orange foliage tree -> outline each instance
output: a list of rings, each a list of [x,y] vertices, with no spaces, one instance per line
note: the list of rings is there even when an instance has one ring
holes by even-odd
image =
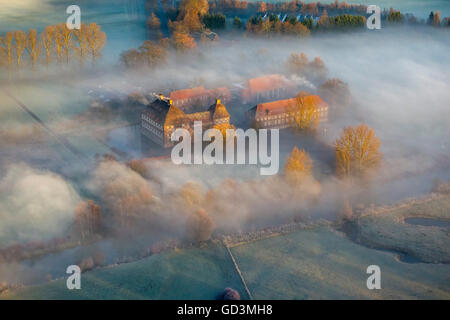
[[[336,159],[336,169],[339,176],[353,176],[362,177],[371,170],[379,167],[382,158],[382,154],[380,151],[381,142],[376,135],[373,129],[364,124],[353,127],[345,127],[339,139],[338,137],[335,143]]]
[[[27,45],[27,38],[26,34],[22,31],[17,31],[14,33],[15,45],[16,52],[17,66],[21,68],[22,63],[22,59],[24,51]]]
[[[43,48],[44,47],[46,66],[50,65],[49,64],[51,59],[51,55],[54,47],[55,27],[53,26],[47,26],[41,35],[41,40]]]
[[[4,37],[0,37],[0,49],[1,47],[0,53],[6,57],[6,63],[9,69],[12,65],[13,61],[13,45],[14,33],[12,32],[7,32]]]
[[[177,50],[182,51],[186,51],[195,49],[197,45],[193,37],[187,32],[181,28],[176,28],[179,30],[175,30],[172,35],[172,39],[173,43]]]
[[[190,239],[197,241],[205,241],[210,239],[212,233],[215,227],[214,221],[211,218],[204,210],[198,210],[189,216],[187,220],[186,227],[187,234]]]
[[[101,30],[100,26],[95,23],[90,23],[87,27],[87,39],[88,51],[91,56],[93,63],[99,56],[100,58],[101,54],[103,48],[106,43],[106,33]]]
[[[289,57],[286,62],[286,69],[293,73],[300,74],[307,70],[306,69],[309,63],[308,58],[306,54],[302,52],[303,53],[297,54],[299,53],[291,53]]]
[[[159,29],[161,24],[160,19],[154,14],[156,13],[152,13],[148,20],[147,19],[147,24],[151,29],[155,29],[155,30]]]
[[[84,240],[88,239],[98,234],[101,230],[102,222],[102,218],[101,209],[93,200],[89,200],[80,203],[76,209],[75,216],[75,223],[80,235],[81,239]]]
[[[296,182],[303,180],[304,177],[311,175],[312,170],[313,166],[313,162],[308,153],[304,149],[300,150],[296,147],[294,147],[290,155],[287,157],[284,169],[284,173],[286,177],[289,181]]]
[[[74,47],[77,54],[79,56],[80,62],[82,65],[88,54],[88,27],[86,24],[82,23],[81,22],[80,29],[75,29],[73,30],[75,37],[75,47]]]
[[[293,115],[298,129],[303,131],[314,132],[316,131],[320,122],[320,115],[315,104],[313,100],[309,98],[310,94],[301,90],[296,96],[293,103],[289,106],[289,110]]]
[[[37,32],[35,29],[31,29],[28,34],[27,37],[27,43],[26,48],[28,52],[31,62],[33,71],[40,54],[41,56],[42,48],[42,42],[38,40]]]

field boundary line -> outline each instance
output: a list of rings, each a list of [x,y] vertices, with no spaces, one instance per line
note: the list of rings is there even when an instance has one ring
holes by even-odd
[[[240,269],[234,257],[231,252],[230,248],[224,243],[223,243],[229,254],[231,258],[237,272],[246,291],[248,296],[249,296],[250,300],[254,300],[254,299],[247,285]]]

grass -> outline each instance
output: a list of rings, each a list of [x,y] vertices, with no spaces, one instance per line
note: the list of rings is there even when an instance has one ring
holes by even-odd
[[[363,247],[351,241],[341,234],[325,227],[315,230],[307,230],[267,239],[235,247],[231,249],[249,288],[255,299],[416,299],[450,299],[450,265],[414,264],[404,263],[397,260],[393,254]],[[367,275],[366,270],[368,266],[373,264],[381,267],[381,290],[368,290],[366,286]]]
[[[425,262],[450,262],[450,236],[448,229],[429,226],[421,226],[405,223],[405,219],[411,217],[425,217],[450,221],[450,194],[436,198],[432,198],[430,201],[408,204],[394,208],[385,212],[365,215],[356,221],[356,233],[360,242],[371,247],[381,248],[403,252],[415,258]]]
[[[91,271],[83,274],[81,278],[81,290],[68,290],[64,279],[57,280],[41,285],[28,287],[8,293],[0,297],[4,299],[214,299],[227,287],[232,287],[239,291],[242,297],[246,298],[245,291],[228,254],[223,246],[214,244],[204,248],[196,248],[162,253],[139,261]]]
[[[450,299],[450,265],[399,262],[393,254],[368,248],[354,243],[342,234],[328,227],[322,227],[315,229],[305,230],[240,245],[230,248],[235,258],[250,291],[255,299]],[[233,287],[240,293],[242,298],[247,299],[244,288],[225,248],[221,245],[212,244],[202,248],[194,248],[162,253],[136,262],[91,271],[82,275],[82,290],[67,290],[64,279],[53,281],[42,285],[27,287],[0,295],[4,299],[214,299],[226,287]],[[368,266],[375,264],[381,268],[381,290],[368,290],[366,286],[367,275],[366,270]]]

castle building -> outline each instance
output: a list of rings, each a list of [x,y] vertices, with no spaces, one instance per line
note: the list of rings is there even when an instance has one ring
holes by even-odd
[[[247,118],[256,128],[285,128],[294,126],[296,123],[295,118],[300,112],[295,108],[296,104],[296,98],[291,99],[288,99],[258,104],[247,112]],[[319,114],[319,119],[321,123],[327,122],[328,118],[328,104],[317,95],[304,96],[302,102],[306,105],[313,105],[315,108],[315,112]]]
[[[224,87],[212,89],[206,89],[201,86],[189,89],[184,89],[171,92],[169,97],[178,108],[184,111],[188,111],[194,107],[201,107],[213,104],[216,99],[220,99],[224,103],[231,101],[231,94],[228,88]]]
[[[219,99],[204,112],[186,113],[176,106],[174,104],[172,100],[161,95],[161,96],[147,106],[145,111],[141,114],[141,124],[142,134],[157,144],[164,147],[169,147],[174,145],[170,138],[172,133],[178,128],[183,128],[193,133],[194,121],[202,121],[203,130],[208,129],[220,124],[230,124],[230,116],[226,108]]]
[[[292,81],[283,76],[277,74],[269,75],[250,79],[246,81],[244,91],[243,89],[241,94],[243,103],[256,103],[278,99],[285,97],[294,95],[296,90],[296,84]]]

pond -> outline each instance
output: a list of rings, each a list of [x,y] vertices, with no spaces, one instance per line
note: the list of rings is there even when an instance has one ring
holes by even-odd
[[[406,218],[405,221],[406,223],[414,225],[427,226],[432,226],[444,228],[450,228],[450,221],[441,220],[432,218]]]

